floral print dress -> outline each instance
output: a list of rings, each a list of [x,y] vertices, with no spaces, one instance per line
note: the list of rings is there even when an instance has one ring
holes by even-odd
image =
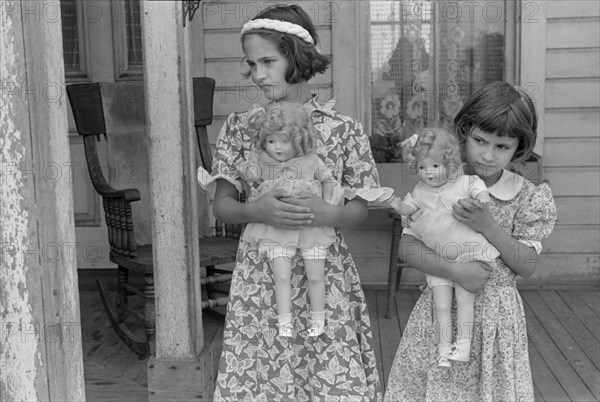
[[[339,229],[335,229],[336,241],[329,249],[325,267],[326,293],[326,331],[318,338],[308,338],[308,315],[306,279],[302,260],[296,255],[292,270],[292,313],[295,336],[291,338],[278,338],[273,276],[268,260],[257,252],[257,244],[241,241],[230,289],[230,301],[227,307],[223,345],[214,399],[232,401],[364,401],[381,399],[381,394],[368,312],[356,266]],[[333,110],[331,103],[322,105],[312,98],[308,103],[313,109],[311,117],[320,137],[317,142],[317,154],[333,171],[334,176],[349,194],[361,196],[378,187],[378,178],[367,137],[358,122]],[[219,135],[212,176],[199,169],[198,178],[203,186],[219,178],[227,180],[242,191],[243,183],[236,169],[244,160],[246,154],[255,150],[251,139],[246,132],[247,113],[231,114]]]
[[[533,401],[534,395],[528,352],[527,329],[522,301],[516,287],[517,275],[499,257],[485,288],[476,296],[471,355],[468,363],[455,362],[450,370],[439,369],[436,364],[437,354],[437,320],[432,303],[431,288],[426,288],[415,305],[401,339],[389,377],[384,401],[450,401],[454,402],[479,401]],[[550,188],[546,183],[537,186],[517,175],[505,170],[499,182],[488,188],[491,194],[490,210],[495,220],[517,240],[533,247],[537,253],[541,252],[541,240],[550,234],[557,218],[557,212]]]

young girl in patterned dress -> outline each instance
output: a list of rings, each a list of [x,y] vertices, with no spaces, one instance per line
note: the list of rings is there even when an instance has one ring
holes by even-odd
[[[483,235],[501,253],[490,273],[485,271],[482,262],[463,263],[446,260],[427,248],[406,229],[401,239],[399,253],[405,262],[425,273],[453,280],[469,290],[476,291],[471,354],[468,362],[455,364],[448,371],[437,368],[437,317],[433,314],[431,288],[426,288],[415,305],[403,334],[389,377],[385,401],[533,401],[533,386],[528,354],[526,322],[522,302],[516,287],[517,276],[529,277],[535,272],[542,239],[550,235],[557,217],[555,205],[550,188],[547,184],[535,185],[526,179],[505,169],[512,162],[524,160],[530,155],[535,145],[537,120],[533,103],[527,94],[505,82],[496,82],[487,85],[468,99],[455,118],[455,130],[462,144],[465,174],[478,175],[486,184],[491,196],[489,207],[470,199],[461,200],[453,207],[455,218]]]
[[[220,221],[232,223],[260,222],[284,228],[319,226],[335,226],[336,241],[329,248],[325,267],[326,307],[326,330],[319,338],[308,337],[309,315],[307,311],[307,285],[303,261],[296,255],[292,265],[292,314],[296,337],[278,337],[277,315],[273,276],[268,259],[259,254],[257,244],[241,241],[230,289],[230,301],[227,307],[223,344],[214,397],[216,401],[347,400],[365,401],[380,399],[379,382],[367,307],[356,267],[339,227],[357,225],[367,218],[367,202],[363,196],[378,186],[378,178],[368,139],[359,122],[332,109],[332,103],[322,104],[311,96],[308,80],[327,69],[330,61],[317,50],[318,36],[310,18],[298,5],[268,8],[243,26],[241,39],[249,76],[265,95],[268,101],[289,101],[308,108],[317,133],[316,154],[328,166],[332,166],[333,176],[346,192],[346,202],[340,206],[331,205],[318,196],[309,193],[299,197],[288,197],[285,189],[275,189],[250,202],[238,203],[238,194],[242,190],[243,180],[237,168],[256,149],[248,132],[248,113],[232,113],[219,134],[211,179],[206,181],[206,172],[199,171],[198,178],[205,184],[212,179],[217,182],[213,211]]]

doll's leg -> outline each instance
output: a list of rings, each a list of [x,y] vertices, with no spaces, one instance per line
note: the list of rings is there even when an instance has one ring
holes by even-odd
[[[452,334],[453,330],[452,325],[452,316],[451,314],[453,298],[453,287],[448,285],[439,285],[432,286],[432,295],[438,321],[439,328],[438,329],[438,353],[439,351],[438,367],[443,368],[450,368],[451,364],[448,359],[452,349]]]
[[[267,255],[271,261],[271,265],[274,277],[274,288],[277,307],[278,317],[279,335],[283,337],[293,337],[293,329],[291,311],[291,282],[292,256],[287,256],[283,247],[274,247],[267,251]]]
[[[325,326],[325,260],[327,253],[327,248],[316,246],[307,249],[303,249],[302,252],[308,284],[308,293],[310,301],[311,311],[311,326],[309,329],[309,336],[319,336],[324,332]]]
[[[319,336],[324,332],[325,320],[325,280],[324,275],[325,260],[304,260],[308,284],[308,292],[310,300],[311,312],[311,326],[309,329],[309,336]]]
[[[468,291],[457,284],[455,286],[455,292],[457,304],[457,339],[454,346],[454,349],[450,357],[451,360],[467,362],[469,359],[472,333],[472,329],[474,318],[474,302],[475,294]]]

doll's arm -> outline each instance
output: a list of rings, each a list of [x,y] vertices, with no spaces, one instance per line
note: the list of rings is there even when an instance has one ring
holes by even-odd
[[[334,189],[337,183],[332,181],[326,181],[322,183],[322,198],[327,202],[331,204],[332,202],[333,197]]]
[[[388,201],[390,205],[398,214],[407,216],[412,214],[419,210],[419,208],[413,205],[409,205],[409,204],[404,202],[399,198],[394,196]]]
[[[333,171],[319,158],[317,158],[318,170],[316,178],[321,182],[322,186],[322,198],[330,204],[334,205],[335,203],[334,196],[335,190],[338,185],[337,181],[333,175]]]
[[[419,190],[415,188],[412,193],[407,193],[403,201],[400,197],[393,196],[387,201],[393,209],[400,215],[408,216],[413,214],[421,209],[418,199]]]
[[[490,194],[485,184],[482,179],[476,176],[469,176],[469,195],[478,201],[483,204],[489,204],[491,200],[490,198]]]
[[[490,193],[487,191],[482,191],[477,194],[476,193],[475,199],[481,203],[484,204],[489,204],[491,200],[490,197]]]

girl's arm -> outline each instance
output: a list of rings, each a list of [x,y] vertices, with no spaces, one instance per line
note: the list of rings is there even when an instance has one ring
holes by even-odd
[[[283,189],[275,189],[252,202],[246,202],[242,203],[237,200],[239,194],[234,185],[220,178],[217,182],[213,210],[215,217],[222,222],[235,223],[260,222],[279,227],[296,228],[303,226],[309,225],[312,219],[312,215],[309,207],[294,205],[280,200],[288,194]]]
[[[482,234],[500,253],[500,258],[514,271],[518,274],[526,278],[530,277],[536,271],[538,260],[538,255],[534,248],[518,241],[508,233],[494,220],[486,206],[471,199],[461,199],[453,208],[456,219],[464,223],[474,230]]]
[[[308,193],[304,193],[298,197],[292,198],[282,198],[283,201],[292,205],[309,208],[313,218],[308,226],[324,226],[347,227],[359,225],[365,221],[368,213],[366,201],[358,197],[348,201],[343,206],[335,206],[328,203],[320,197]]]
[[[445,259],[435,252],[424,245],[421,241],[410,235],[406,234],[401,236],[398,253],[399,257],[409,265],[424,273],[448,279],[458,283],[467,290],[473,292],[477,292],[483,289],[491,273],[491,267],[482,262],[460,263]]]

